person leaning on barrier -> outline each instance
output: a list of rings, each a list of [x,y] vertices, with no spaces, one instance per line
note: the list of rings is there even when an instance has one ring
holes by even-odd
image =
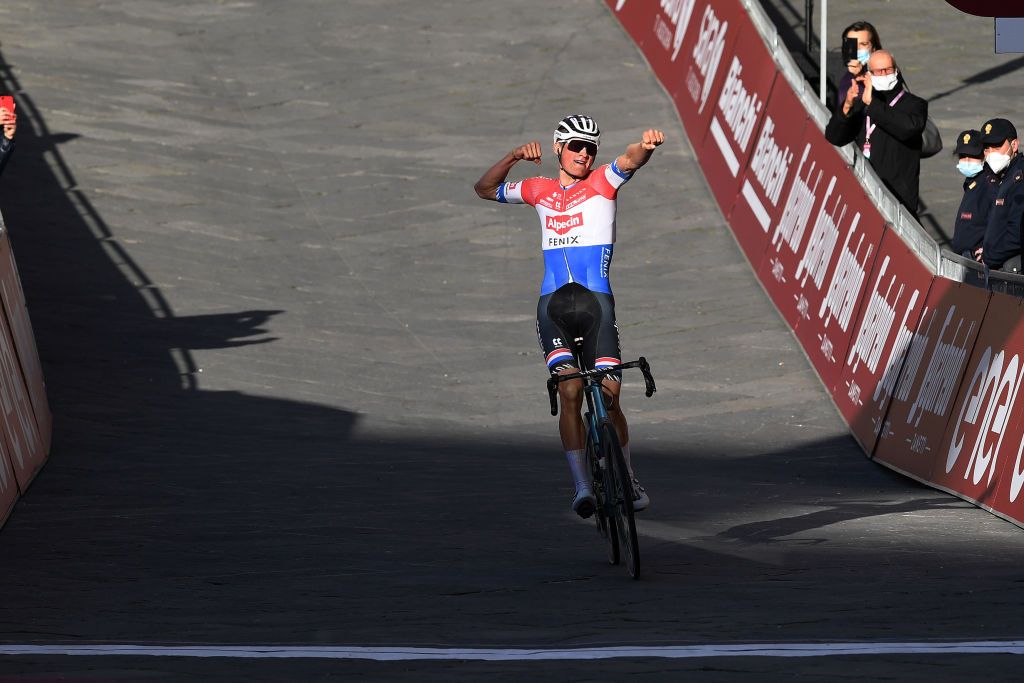
[[[928,103],[907,90],[902,76],[891,54],[884,50],[877,50],[869,56],[867,73],[854,79],[841,106],[835,109],[826,127],[825,138],[834,145],[840,147],[855,141],[885,185],[916,219],[918,206],[922,133],[927,123]]]
[[[0,173],[1,175],[13,150],[15,145],[14,140],[16,129],[16,116],[14,111],[6,108],[0,107],[0,127],[2,127],[2,135],[0,135]]]
[[[985,163],[1001,182],[991,205],[983,243],[983,261],[990,269],[1011,272],[1021,272],[1021,231],[1024,214],[1024,159],[1020,156],[1016,129],[1010,121],[1000,118],[995,118],[986,122],[982,127]]]
[[[952,243],[952,250],[962,256],[979,261],[982,260],[984,238],[991,206],[999,189],[999,177],[989,169],[984,160],[983,135],[979,130],[963,130],[958,136],[954,154],[958,159],[957,168],[965,178],[963,185],[963,196],[957,212]]]
[[[858,21],[849,25],[843,30],[840,44],[845,46],[845,41],[849,39],[856,40],[856,53],[847,53],[844,46],[843,56],[846,68],[843,72],[837,88],[837,107],[842,106],[848,91],[856,78],[865,74],[869,57],[875,51],[882,49],[882,44],[876,28],[870,23],[865,21]],[[863,81],[858,83],[858,98],[863,88]]]

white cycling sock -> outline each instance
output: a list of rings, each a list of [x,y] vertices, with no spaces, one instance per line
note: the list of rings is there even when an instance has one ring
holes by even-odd
[[[567,458],[574,481],[576,491],[578,492],[584,489],[589,490],[591,489],[590,475],[585,450],[582,449],[578,450],[570,450],[566,451]]]
[[[621,446],[621,448],[625,462],[631,478],[635,478],[631,464],[630,451],[628,444]]]

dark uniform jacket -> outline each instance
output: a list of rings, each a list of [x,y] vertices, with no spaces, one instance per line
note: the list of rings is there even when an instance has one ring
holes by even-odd
[[[1000,177],[991,171],[986,164],[981,172],[971,178],[966,178],[963,185],[964,193],[956,217],[952,242],[952,251],[963,256],[967,251],[972,259],[974,250],[983,244],[990,211],[1000,186]]]
[[[917,216],[919,191],[921,135],[927,123],[928,102],[905,90],[901,76],[897,85],[889,92],[873,91],[871,104],[866,106],[859,99],[855,101],[848,116],[843,114],[841,103],[834,111],[826,127],[825,138],[834,145],[842,146],[855,141],[860,149],[864,147],[867,119],[875,126],[870,137],[870,163],[884,184],[913,215]]]
[[[1,175],[15,146],[15,143],[13,139],[9,139],[0,134],[0,173]]]
[[[1010,259],[1021,254],[1021,228],[1024,215],[1024,157],[1017,154],[1001,175],[1002,180],[990,210],[983,246],[983,260],[992,269],[999,269]]]

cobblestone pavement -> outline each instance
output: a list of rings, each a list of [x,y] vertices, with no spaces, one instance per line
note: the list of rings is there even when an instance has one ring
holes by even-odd
[[[1020,530],[944,494],[920,487],[863,459],[791,336],[752,276],[705,185],[671,104],[605,6],[595,0],[517,3],[380,0],[273,2],[6,1],[0,8],[0,77],[19,97],[19,147],[0,184],[0,205],[13,236],[56,417],[51,459],[1,532],[0,641],[8,643],[139,643],[506,647],[998,638],[1019,636],[1019,610],[1012,597],[1024,552]],[[645,578],[637,583],[606,563],[596,533],[568,512],[568,476],[546,400],[533,320],[540,275],[536,218],[529,209],[481,202],[470,189],[483,170],[518,142],[547,139],[556,120],[573,110],[591,111],[606,131],[600,157],[607,161],[649,125],[665,129],[670,140],[622,191],[614,278],[624,356],[651,358],[660,392],[646,401],[637,377],[624,386],[637,468],[655,502],[640,520]],[[708,680],[845,677],[962,678],[979,660],[949,655],[806,659],[624,660],[572,663],[254,661],[188,658],[0,656],[0,675],[69,680],[206,680],[451,679],[658,679],[688,671]],[[967,95],[1000,85],[980,84],[944,98],[943,132],[975,120]],[[911,60],[910,76],[931,98],[985,69],[961,64],[949,83],[930,81]],[[989,657],[985,672],[1010,676],[1012,657]],[[900,55],[899,30],[886,25],[884,38]],[[922,46],[941,24],[920,31]]]

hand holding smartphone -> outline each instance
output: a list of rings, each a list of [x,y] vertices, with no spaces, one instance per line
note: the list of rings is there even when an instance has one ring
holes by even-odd
[[[15,112],[16,104],[13,97],[9,95],[4,95],[0,97],[0,126],[2,126],[2,136],[8,140],[13,140],[16,129],[16,117]]]
[[[853,61],[857,60],[858,44],[857,38],[852,37],[848,37],[843,39],[842,50],[842,57],[844,62],[848,64]]]

